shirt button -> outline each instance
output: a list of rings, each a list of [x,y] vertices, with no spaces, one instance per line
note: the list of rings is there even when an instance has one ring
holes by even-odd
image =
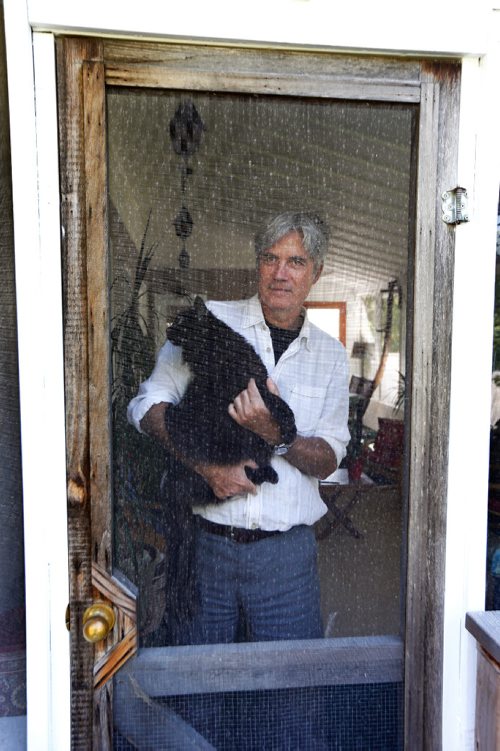
[[[270,352],[271,351],[271,347],[268,346],[266,349],[267,352]]]

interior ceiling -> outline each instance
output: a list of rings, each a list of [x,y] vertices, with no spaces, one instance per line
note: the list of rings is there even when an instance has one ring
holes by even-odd
[[[185,194],[181,189],[181,158],[175,154],[169,136],[169,123],[185,93],[114,90],[112,89],[108,97],[109,167],[110,195],[120,218],[138,249],[150,211],[148,241],[156,246],[151,268],[168,277],[165,270],[176,268],[181,244],[172,222],[183,203],[188,208],[194,223],[187,245],[192,269],[250,269],[254,264],[252,240],[258,226],[276,212],[292,208],[319,211],[331,228],[331,248],[325,266],[325,278],[334,289],[336,299],[345,299],[348,294],[385,288],[391,279],[405,280],[408,254],[411,147],[415,113],[413,107],[264,96],[219,95],[195,92],[190,96],[203,120],[204,130],[200,146],[189,162],[193,173],[187,177]]]

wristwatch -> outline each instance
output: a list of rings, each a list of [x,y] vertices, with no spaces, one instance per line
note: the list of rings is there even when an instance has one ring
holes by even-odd
[[[286,454],[291,446],[293,442],[291,443],[283,443],[276,445],[273,447],[273,451],[274,455],[281,456]]]
[[[285,435],[282,434],[282,442],[278,444],[273,447],[273,451],[274,455],[281,456],[285,455],[293,444],[297,436],[297,431],[294,425],[293,429],[287,431]]]

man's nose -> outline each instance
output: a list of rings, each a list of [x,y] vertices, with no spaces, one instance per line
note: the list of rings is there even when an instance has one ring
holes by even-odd
[[[284,258],[284,260],[279,260],[276,264],[274,271],[274,278],[279,279],[288,278],[288,267],[287,262]]]

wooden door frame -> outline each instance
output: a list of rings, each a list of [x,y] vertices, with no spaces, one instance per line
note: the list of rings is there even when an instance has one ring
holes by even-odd
[[[93,703],[93,648],[81,638],[82,613],[92,599],[92,562],[111,570],[111,520],[107,508],[110,491],[108,385],[102,377],[109,362],[106,271],[107,230],[104,84],[292,95],[418,104],[419,108],[416,197],[410,212],[410,236],[415,238],[413,253],[413,326],[409,333],[408,372],[413,374],[408,425],[409,467],[407,479],[408,506],[406,558],[405,699],[405,746],[415,748],[439,748],[441,741],[444,589],[446,526],[446,498],[454,230],[442,222],[438,202],[443,190],[456,186],[460,63],[277,50],[261,50],[62,37],[57,40],[62,222],[64,228],[63,253],[68,501],[72,651],[72,747],[91,748],[92,726],[98,728],[93,747],[103,749],[111,746],[110,684],[100,689],[97,705]]]

